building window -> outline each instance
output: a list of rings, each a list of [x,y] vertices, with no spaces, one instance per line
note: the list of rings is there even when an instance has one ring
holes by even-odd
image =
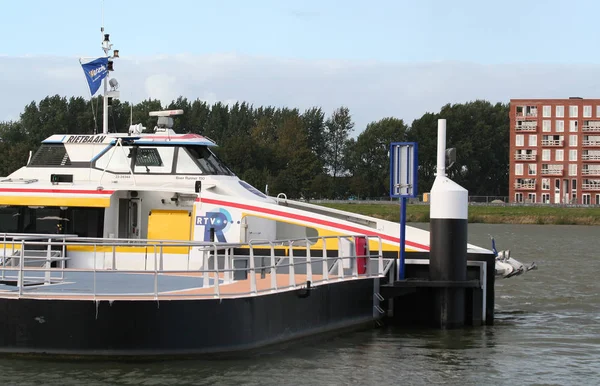
[[[533,203],[537,202],[536,201],[536,194],[534,193],[528,193],[528,202]]]
[[[551,203],[550,202],[550,194],[548,193],[543,193],[542,196],[542,203],[547,204]]]
[[[586,205],[590,205],[591,203],[591,196],[588,192],[588,194],[583,194],[582,197],[582,204]]]
[[[596,117],[599,118],[600,118],[600,105],[596,106]]]
[[[546,178],[543,178],[542,181],[542,190],[550,190],[550,179]]]
[[[569,176],[577,176],[577,164],[569,164]],[[576,180],[572,180],[575,181],[576,183]]]
[[[569,138],[569,146],[574,147],[578,146],[577,145],[578,140],[578,136],[576,135],[570,135]]]
[[[528,175],[536,175],[537,169],[537,164],[528,164]]]
[[[556,117],[564,117],[564,106],[556,106]]]
[[[576,118],[578,117],[578,106],[569,106],[569,117]]]
[[[529,146],[532,147],[536,147],[537,145],[537,135],[529,135]]]
[[[522,203],[523,201],[523,194],[521,193],[515,193],[515,202],[518,203]]]
[[[523,175],[523,164],[515,164],[515,175]]]
[[[578,130],[578,121],[576,120],[570,120],[569,131],[572,132],[577,132]]]
[[[569,150],[569,161],[577,161],[577,151],[576,149],[573,149]]]
[[[542,161],[550,161],[551,159],[551,150],[549,149],[542,149]]]
[[[543,117],[551,117],[551,106],[543,106]]]
[[[557,149],[555,152],[555,161],[564,161],[564,151],[561,149]]]
[[[524,135],[520,134],[518,135],[516,135],[516,146],[524,146]]]
[[[600,205],[600,194],[596,194],[595,197],[595,203],[596,205]]]
[[[591,118],[592,116],[592,106],[584,106],[583,109],[583,117],[586,118]]]
[[[551,130],[551,120],[543,120],[542,124],[542,128],[543,132],[550,132]]]
[[[555,124],[556,128],[556,132],[564,132],[564,120],[557,120]]]

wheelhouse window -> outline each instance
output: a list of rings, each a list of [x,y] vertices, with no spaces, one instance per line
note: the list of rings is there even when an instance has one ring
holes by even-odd
[[[196,163],[200,169],[202,174],[213,175],[234,175],[234,173],[226,167],[208,147],[204,146],[189,146],[180,149],[180,153],[184,149]]]
[[[60,143],[58,144],[42,144],[36,153],[32,157],[28,166],[36,167],[61,166],[71,166],[71,161],[67,152],[64,144]]]
[[[133,169],[134,173],[139,173],[143,174],[148,173],[171,173],[175,149],[174,147],[165,147],[161,146],[159,147],[134,147],[131,151],[131,157],[135,157],[134,167]]]

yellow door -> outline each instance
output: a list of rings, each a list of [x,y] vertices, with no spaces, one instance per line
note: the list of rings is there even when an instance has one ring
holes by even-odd
[[[186,210],[152,210],[149,215],[148,222],[148,239],[153,240],[190,240],[192,221],[191,212]],[[174,253],[188,253],[188,248],[183,247],[179,248],[165,248],[165,252]]]

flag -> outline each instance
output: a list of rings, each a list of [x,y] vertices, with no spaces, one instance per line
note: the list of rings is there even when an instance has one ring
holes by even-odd
[[[81,64],[87,80],[90,90],[92,96],[96,93],[102,81],[108,74],[108,57],[102,57],[84,64]]]

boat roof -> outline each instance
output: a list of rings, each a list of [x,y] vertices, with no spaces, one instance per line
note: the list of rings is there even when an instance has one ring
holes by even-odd
[[[215,142],[201,135],[192,133],[182,134],[178,134],[171,130],[161,132],[132,135],[124,133],[92,134],[93,135],[72,134],[56,134],[49,137],[42,141],[43,144],[76,144],[80,145],[115,144],[120,140],[123,144],[134,145],[168,145],[172,146],[183,145],[208,146],[213,147],[218,145]]]

